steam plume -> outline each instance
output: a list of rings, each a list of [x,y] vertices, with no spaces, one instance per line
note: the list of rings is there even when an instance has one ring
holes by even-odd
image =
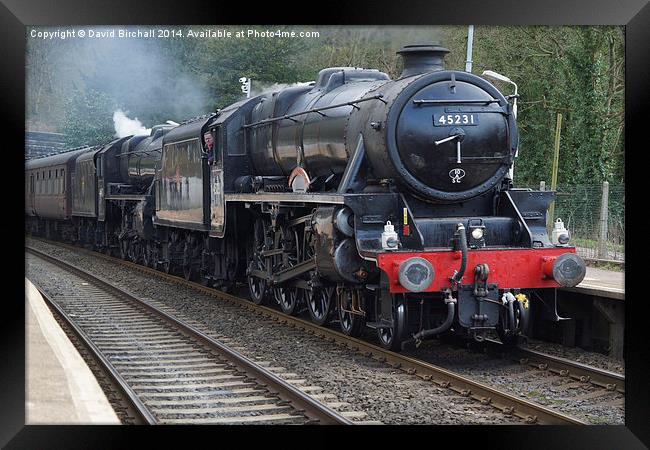
[[[120,138],[131,135],[150,135],[151,129],[144,126],[137,118],[130,120],[122,110],[118,109],[113,114],[114,127],[116,132],[116,137]]]

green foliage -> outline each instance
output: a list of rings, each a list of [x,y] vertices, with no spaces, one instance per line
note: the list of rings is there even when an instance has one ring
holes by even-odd
[[[66,134],[66,142],[69,147],[75,147],[88,144],[89,145],[108,142],[114,139],[115,132],[113,127],[112,112],[118,108],[116,102],[105,93],[90,89],[83,92],[78,91],[68,98],[65,104],[65,112],[62,124],[62,132]]]
[[[480,74],[485,70],[492,70],[505,75],[519,85],[518,122],[520,137],[520,153],[515,165],[515,181],[518,186],[533,185],[542,180],[550,181],[557,113],[563,114],[558,184],[597,184],[605,180],[617,183],[624,182],[623,140],[624,100],[624,41],[621,27],[476,27],[474,37],[474,73]],[[452,26],[447,32],[448,45],[456,49],[464,49],[465,32]],[[464,69],[464,52],[451,58],[455,69]],[[512,93],[512,87],[506,83],[494,82],[505,93]]]

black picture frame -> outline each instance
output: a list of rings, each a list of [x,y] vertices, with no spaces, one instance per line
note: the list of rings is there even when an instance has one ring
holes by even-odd
[[[640,141],[644,119],[648,118],[650,67],[650,7],[647,0],[627,0],[614,2],[607,0],[494,1],[464,0],[456,2],[413,1],[409,2],[350,2],[346,1],[314,2],[227,3],[201,0],[159,0],[152,2],[85,0],[3,0],[0,10],[0,43],[3,59],[1,99],[4,125],[1,203],[5,211],[0,222],[2,241],[7,249],[1,253],[5,267],[21,267],[15,262],[24,259],[22,207],[24,129],[25,121],[25,27],[29,25],[152,24],[296,24],[425,25],[441,24],[512,25],[624,25],[626,36],[626,193],[640,193],[640,200],[628,206],[628,219],[645,208],[644,167],[647,143]],[[646,333],[648,316],[647,296],[635,296],[635,291],[642,292],[643,250],[644,244],[643,219],[630,226],[630,236],[640,236],[639,242],[627,246],[626,291],[634,294],[627,296],[625,344],[626,364],[626,426],[554,427],[408,427],[364,428],[335,430],[312,427],[300,429],[301,438],[289,438],[286,429],[257,427],[252,435],[247,428],[178,427],[50,426],[24,426],[24,397],[24,304],[18,300],[24,293],[24,285],[18,273],[3,278],[12,288],[3,300],[1,353],[2,373],[0,388],[0,445],[10,448],[71,448],[134,447],[133,439],[145,438],[150,446],[184,440],[184,445],[218,445],[226,436],[241,439],[242,445],[252,445],[255,437],[272,434],[279,445],[313,445],[314,437],[327,445],[350,444],[340,439],[359,433],[368,445],[383,444],[388,434],[396,436],[398,445],[471,445],[475,447],[543,449],[558,448],[619,449],[650,447],[650,390],[643,377],[650,358]]]

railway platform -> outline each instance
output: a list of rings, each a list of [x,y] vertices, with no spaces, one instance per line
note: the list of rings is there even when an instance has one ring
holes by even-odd
[[[562,290],[600,297],[624,301],[625,297],[624,286],[624,272],[612,271],[605,270],[591,267],[587,267],[586,275],[583,281],[577,286],[573,288],[565,288]]]
[[[625,319],[625,272],[611,271],[591,267],[587,267],[586,275],[583,281],[577,286],[573,288],[563,288],[557,290],[558,310],[560,316],[572,319],[560,321],[561,339],[558,341],[567,346],[578,346],[604,352],[615,358],[623,358]],[[542,334],[545,339],[553,340],[548,334]]]
[[[25,278],[25,316],[26,320],[25,333],[26,355],[25,378],[25,424],[121,424],[91,371],[83,359],[54,318],[37,289],[29,280]]]

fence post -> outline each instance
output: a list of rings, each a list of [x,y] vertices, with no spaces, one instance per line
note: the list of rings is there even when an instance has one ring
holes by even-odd
[[[608,227],[608,207],[609,185],[608,181],[604,181],[602,187],[601,209],[600,214],[600,230],[598,244],[598,255],[599,259],[608,259],[607,243]]]

